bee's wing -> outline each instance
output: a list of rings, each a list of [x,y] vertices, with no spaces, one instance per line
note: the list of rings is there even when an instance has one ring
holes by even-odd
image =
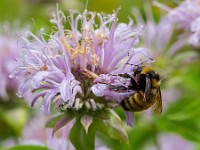
[[[158,89],[157,90],[156,97],[156,101],[153,109],[155,114],[157,115],[161,115],[162,111],[162,100],[160,88]]]
[[[151,81],[149,77],[147,75],[146,80],[145,93],[144,95],[146,96],[144,97],[147,101],[150,97],[151,93]]]

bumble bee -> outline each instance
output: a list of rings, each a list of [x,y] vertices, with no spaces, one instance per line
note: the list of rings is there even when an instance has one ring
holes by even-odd
[[[127,98],[123,100],[120,104],[125,110],[134,112],[141,111],[145,110],[152,106],[154,107],[154,110],[155,114],[160,115],[162,112],[162,100],[160,88],[161,80],[159,74],[155,73],[154,69],[152,67],[146,66],[138,66],[137,68],[133,70],[133,74],[126,74],[128,73],[123,74],[119,74],[119,76],[126,78],[130,78],[131,83],[128,87],[128,88],[121,86],[115,87],[115,90],[133,90],[137,91],[137,92]]]

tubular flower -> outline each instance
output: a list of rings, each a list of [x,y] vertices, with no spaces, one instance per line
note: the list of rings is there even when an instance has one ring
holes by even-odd
[[[171,150],[175,149],[188,150],[195,149],[195,147],[194,143],[191,142],[187,140],[182,137],[175,134],[171,134],[167,133],[169,134],[159,134],[158,137],[158,145],[154,146],[156,145],[149,146],[144,149],[147,150],[155,150],[159,148],[161,150]]]
[[[10,77],[16,77],[23,81],[20,85],[18,92],[19,96],[25,96],[26,93],[30,91],[35,94],[31,104],[32,107],[37,101],[42,100],[42,111],[48,114],[51,110],[50,108],[53,106],[62,111],[69,111],[85,113],[89,111],[93,112],[109,108],[113,108],[117,106],[122,98],[134,93],[134,91],[128,91],[124,93],[121,93],[110,90],[108,84],[112,84],[115,85],[124,83],[128,85],[130,81],[121,78],[115,75],[121,73],[127,73],[133,70],[135,65],[139,65],[144,62],[148,63],[153,61],[149,54],[148,50],[144,48],[134,48],[138,41],[138,38],[141,28],[134,29],[132,19],[128,24],[122,23],[117,24],[117,11],[111,15],[102,14],[93,12],[89,12],[86,10],[81,14],[75,11],[70,11],[70,14],[67,18],[61,11],[56,10],[50,22],[54,25],[53,28],[52,34],[48,35],[44,34],[43,30],[40,31],[39,36],[37,36],[30,32],[25,33],[19,42],[22,49],[21,53],[21,57],[18,61],[20,64],[15,71]],[[82,123],[83,125],[85,119],[88,124],[88,120],[92,121],[91,117],[83,117]],[[67,20],[71,28],[67,29],[64,28],[64,24]],[[133,124],[132,123],[129,118],[129,125]],[[47,36],[48,40],[45,40],[44,36]]]
[[[1,78],[0,87],[0,99],[5,100],[9,98],[9,94],[14,93],[12,92],[16,93],[17,89],[17,85],[20,83],[15,79],[11,79],[8,77],[15,69],[16,65],[13,65],[13,62],[15,62],[15,58],[19,56],[18,53],[20,50],[20,48],[18,48],[17,41],[18,37],[19,39],[20,34],[23,30],[19,28],[17,31],[16,29],[14,30],[9,23],[2,23],[0,29],[0,80]],[[14,26],[17,27],[18,29],[18,26]]]
[[[194,46],[199,46],[200,44],[200,26],[199,22],[200,18],[200,4],[199,0],[184,0],[180,5],[173,9],[171,9],[168,16],[170,21],[171,21],[177,25],[180,29],[184,29],[186,31],[182,38],[187,38],[188,43]]]
[[[44,129],[45,123],[46,119],[47,120],[46,116],[40,112],[39,113],[37,112],[27,124],[24,129],[21,137],[20,138],[20,144],[25,145],[32,145],[45,146],[49,148],[49,149],[60,150],[74,150],[74,148],[72,144],[70,143],[69,138],[69,132],[72,126],[72,124],[70,124],[66,125],[60,132],[58,132],[53,138],[51,132],[52,129],[47,129],[49,128]]]
[[[153,56],[157,58],[158,57],[162,57],[165,52],[178,50],[176,49],[182,45],[179,44],[178,46],[176,43],[176,46],[174,45],[168,50],[170,39],[171,41],[173,30],[173,24],[169,22],[166,18],[166,17],[161,18],[159,22],[157,23],[154,18],[151,6],[146,4],[144,8],[145,13],[146,21],[143,19],[142,15],[138,9],[139,8],[133,8],[132,11],[133,14],[136,19],[137,25],[143,24],[144,25],[144,29],[140,36],[142,41],[142,45],[143,45],[153,52]],[[171,54],[167,54],[170,55],[171,58]]]

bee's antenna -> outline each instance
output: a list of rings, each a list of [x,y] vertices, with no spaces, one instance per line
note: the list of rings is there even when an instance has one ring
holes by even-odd
[[[125,63],[129,65],[135,65],[130,63],[129,63]]]
[[[139,65],[129,63],[125,63],[129,65],[135,65],[133,66],[139,67]]]

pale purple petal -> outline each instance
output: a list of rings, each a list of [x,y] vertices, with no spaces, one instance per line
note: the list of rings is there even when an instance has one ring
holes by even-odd
[[[194,20],[191,24],[191,27],[190,28],[192,32],[200,31],[200,15],[198,18]]]
[[[82,89],[81,88],[78,84],[73,87],[73,91],[72,96],[68,104],[70,107],[74,104],[76,95],[79,93],[82,93]]]
[[[70,79],[64,79],[60,85],[60,92],[64,102],[66,102],[70,100],[72,96],[72,86],[70,82]]]
[[[23,82],[19,85],[18,91],[17,95],[18,93],[19,97],[23,97],[29,89],[31,81],[29,78],[27,81]]]
[[[0,97],[2,97],[6,99],[7,97],[8,99],[8,96],[6,90],[7,82],[5,78],[3,78],[3,74],[2,76],[0,72],[0,80],[1,78],[0,87]]]
[[[133,125],[135,120],[134,116],[134,112],[124,110],[124,113],[126,117],[126,121],[127,125],[130,125],[128,126],[133,127]]]
[[[10,74],[9,77],[10,78],[17,78],[23,75],[24,74],[26,74],[24,73],[28,71],[25,69],[20,69],[22,70],[17,71],[19,70],[15,70],[14,73]]]
[[[44,97],[43,102],[41,109],[43,112],[47,114],[50,113],[50,105],[53,98],[57,93],[57,91],[55,90],[51,90],[47,93],[46,94]]]
[[[35,96],[31,103],[31,107],[33,107],[38,99],[41,97],[44,97],[47,93],[47,91],[42,91],[44,92],[41,92],[37,95]]]
[[[37,73],[36,74],[33,78],[31,82],[31,84],[33,88],[37,88],[41,85],[43,80],[43,79],[50,73],[46,71],[42,71]]]
[[[97,96],[100,97],[104,96],[104,92],[108,87],[108,85],[104,84],[98,84],[100,83],[96,84],[95,85],[91,87],[91,91]]]
[[[189,43],[195,46],[199,46],[200,44],[200,31],[198,32],[197,32],[190,36],[189,41]]]

